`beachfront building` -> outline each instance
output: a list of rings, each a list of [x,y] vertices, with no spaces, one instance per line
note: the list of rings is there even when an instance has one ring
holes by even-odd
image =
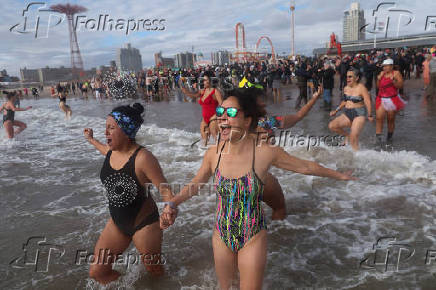
[[[125,71],[131,71],[136,72],[141,71],[143,67],[142,62],[142,58],[140,53],[138,49],[131,47],[131,43],[127,43],[125,48],[119,48],[117,51],[117,58],[116,62],[118,70]]]

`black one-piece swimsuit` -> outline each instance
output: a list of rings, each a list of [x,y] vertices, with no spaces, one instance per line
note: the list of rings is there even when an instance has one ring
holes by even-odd
[[[121,170],[114,170],[110,165],[110,158],[112,151],[108,151],[100,175],[101,180],[106,190],[109,203],[109,208],[112,219],[119,229],[125,234],[132,237],[134,233],[142,228],[159,220],[159,213],[156,205],[152,197],[146,194],[144,186],[141,185],[135,173],[135,161],[137,154],[142,147],[140,146],[132,155]],[[135,225],[135,221],[142,208],[150,208],[150,214],[147,215]],[[146,203],[152,203],[145,206],[143,205]]]

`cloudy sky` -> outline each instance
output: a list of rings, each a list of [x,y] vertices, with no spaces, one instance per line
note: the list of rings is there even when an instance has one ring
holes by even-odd
[[[76,31],[85,69],[102,65],[108,65],[110,60],[116,60],[116,49],[130,43],[141,51],[144,66],[154,66],[154,53],[160,51],[168,58],[181,51],[191,51],[193,45],[195,53],[201,52],[208,60],[211,52],[223,49],[234,50],[235,44],[235,24],[240,21],[245,25],[246,44],[249,49],[253,49],[258,38],[264,34],[270,37],[278,54],[290,53],[290,14],[289,9],[290,1],[278,0],[259,1],[255,0],[243,0],[239,1],[229,0],[177,0],[159,1],[107,0],[91,1],[77,0],[69,3],[85,6],[89,11],[80,13],[84,20],[98,19],[99,15],[108,14],[111,19],[165,19],[165,29],[158,31],[147,31],[143,30],[131,32],[127,35],[125,31],[91,31],[81,27]],[[6,69],[10,75],[18,75],[20,67],[37,68],[48,66],[54,67],[62,65],[70,67],[70,47],[66,20],[54,26],[58,18],[55,13],[50,20],[52,26],[46,34],[50,12],[36,11],[44,5],[33,5],[27,13],[27,33],[16,33],[22,31],[24,22],[23,11],[31,1],[11,0],[1,0],[2,4],[0,15],[0,69]],[[342,40],[342,23],[344,11],[349,9],[352,0],[314,0],[310,1],[296,0],[295,37],[297,54],[311,55],[313,48],[324,46],[329,39],[329,35],[334,31]],[[414,17],[411,24],[404,26],[407,17],[400,19],[400,35],[423,33],[427,15],[436,15],[436,5],[434,0],[408,1],[398,0],[394,1],[398,9],[410,10]],[[373,21],[372,12],[381,1],[369,0],[361,3],[367,22]],[[396,35],[398,14],[391,16],[390,36]],[[36,15],[40,15],[39,37],[35,39],[35,33],[29,30],[35,26]],[[48,6],[64,2],[60,0],[42,1]],[[262,42],[260,50],[265,52],[269,49],[266,42]],[[13,33],[9,29],[19,23]]]

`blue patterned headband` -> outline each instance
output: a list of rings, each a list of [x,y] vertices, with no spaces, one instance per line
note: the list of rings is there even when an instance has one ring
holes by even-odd
[[[132,118],[120,112],[114,111],[109,114],[109,115],[113,117],[118,125],[121,129],[130,139],[134,139],[141,125],[136,123]]]

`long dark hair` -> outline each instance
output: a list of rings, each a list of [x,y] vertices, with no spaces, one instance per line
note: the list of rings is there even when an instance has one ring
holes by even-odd
[[[266,111],[259,106],[257,102],[257,98],[263,94],[263,90],[255,88],[239,88],[228,91],[225,96],[224,99],[231,97],[235,97],[237,100],[240,107],[243,112],[245,117],[251,117],[252,121],[249,127],[250,131],[254,131],[257,127],[259,118],[265,116]]]
[[[215,88],[212,80],[213,75],[210,71],[206,71],[203,76],[203,77],[207,77],[209,81],[209,84],[211,88]]]

